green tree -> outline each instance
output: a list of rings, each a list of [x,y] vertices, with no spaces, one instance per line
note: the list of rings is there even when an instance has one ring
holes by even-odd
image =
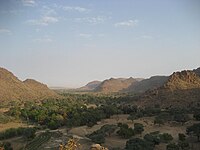
[[[193,117],[198,121],[200,121],[200,110],[195,112]]]
[[[182,125],[189,120],[189,116],[186,114],[178,114],[180,113],[174,115],[174,121],[180,122]]]
[[[198,124],[194,124],[191,126],[187,127],[187,128],[186,130],[187,134],[192,134],[196,136],[197,136],[198,142],[200,141],[200,123],[196,123]]]
[[[147,134],[144,136],[144,140],[145,140],[154,144],[155,145],[159,145],[160,141],[159,132],[158,133],[154,132]]]
[[[140,134],[144,131],[144,127],[143,124],[137,123],[135,123],[134,126],[134,134]]]
[[[101,144],[105,142],[105,138],[104,134],[99,133],[101,134],[96,134],[90,137],[92,141],[93,142],[99,144]]]
[[[190,150],[190,147],[188,142],[186,141],[180,141],[178,142],[178,146],[179,146],[181,150]]]
[[[136,118],[137,120],[137,118],[136,114],[131,113],[128,117],[127,120],[131,120],[133,122]]]
[[[4,150],[13,150],[12,146],[10,142],[4,142],[2,146],[3,146]]]
[[[119,125],[120,128],[117,132],[118,135],[124,138],[129,138],[133,136],[134,135],[134,131],[131,127],[130,129],[127,124],[119,124],[120,126]]]
[[[164,120],[163,119],[159,117],[155,117],[154,124],[158,124],[160,127],[161,123],[163,125],[164,124]]]
[[[25,128],[23,132],[24,132],[23,135],[26,139],[33,139],[35,137],[36,129],[34,128]]]
[[[172,135],[171,135],[167,133],[164,133],[159,135],[161,142],[166,143],[167,143],[173,140],[173,139]]]
[[[179,133],[178,136],[180,141],[185,141],[186,139],[186,138],[185,134],[181,133]]]
[[[166,150],[179,150],[179,146],[178,145],[174,143],[171,143],[166,146]]]
[[[126,145],[125,150],[153,150],[154,149],[154,145],[151,143],[147,141],[143,140],[139,138],[133,138],[129,140],[126,142]]]

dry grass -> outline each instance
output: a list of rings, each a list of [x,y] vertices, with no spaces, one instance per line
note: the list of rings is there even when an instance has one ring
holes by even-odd
[[[18,122],[8,122],[10,123],[0,124],[0,132],[7,130],[5,129],[14,128],[22,127],[26,127],[30,126],[24,123]]]

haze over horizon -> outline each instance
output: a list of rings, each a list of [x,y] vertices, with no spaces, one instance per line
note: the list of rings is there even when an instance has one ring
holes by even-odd
[[[154,75],[169,75],[175,71],[193,69],[200,67],[200,1],[196,0],[172,0],[164,1],[154,0],[150,1],[146,0],[108,0],[110,1],[87,0],[83,1],[79,0],[69,0],[65,1],[61,0],[54,1],[54,0],[45,1],[35,0],[0,0],[0,43],[1,47],[0,54],[0,66],[5,68],[12,72],[21,79],[32,78],[51,86],[72,87],[79,87],[93,80],[102,80],[113,77],[115,78],[124,77],[147,78]]]

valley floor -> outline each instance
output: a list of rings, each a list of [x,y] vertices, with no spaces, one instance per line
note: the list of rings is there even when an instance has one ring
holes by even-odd
[[[178,141],[178,133],[182,133],[186,134],[186,127],[192,125],[192,124],[198,122],[193,120],[187,122],[183,125],[174,122],[168,123],[164,125],[158,126],[160,125],[154,125],[154,117],[144,117],[133,121],[127,120],[128,115],[114,115],[109,119],[105,119],[101,121],[96,125],[92,127],[83,126],[77,127],[70,129],[63,127],[56,130],[51,130],[52,134],[53,133],[49,141],[45,143],[39,148],[37,149],[44,149],[48,150],[58,149],[59,144],[67,141],[69,137],[74,136],[72,137],[78,138],[81,145],[79,148],[81,150],[88,150],[92,143],[91,140],[86,137],[86,135],[91,133],[99,129],[104,125],[109,124],[113,124],[117,125],[118,122],[126,123],[130,126],[128,127],[133,127],[134,123],[142,123],[144,126],[144,131],[141,135],[137,135],[134,137],[137,137],[142,138],[145,134],[156,131],[160,131],[160,133],[168,133],[172,135],[174,139],[173,138],[174,143]],[[102,145],[110,149],[113,148],[119,148],[124,149],[127,139],[123,139],[120,137],[115,133],[113,133],[110,137],[106,137],[105,143]],[[10,141],[14,148],[14,150],[19,150],[23,147],[24,147],[26,143],[22,141],[23,140],[19,137],[17,138],[13,138],[5,141]],[[12,127],[16,127],[25,126],[25,124],[17,123],[9,123],[3,125],[8,127],[6,128]],[[156,146],[155,150],[165,150],[166,148],[166,144],[161,144],[157,146]],[[193,145],[194,150],[196,150],[200,149],[200,143],[193,143],[192,147]],[[41,130],[37,132],[37,135],[39,135],[44,132],[45,132],[45,130]],[[189,140],[196,140],[196,137],[191,137],[194,138]],[[0,129],[3,130],[3,128]]]

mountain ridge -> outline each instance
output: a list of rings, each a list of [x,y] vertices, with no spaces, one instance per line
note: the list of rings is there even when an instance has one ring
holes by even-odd
[[[59,97],[58,94],[52,91],[45,85],[37,81],[30,79],[24,81],[24,82],[20,80],[11,72],[4,68],[0,68],[0,101],[19,100],[40,100],[46,98]],[[40,90],[42,91],[39,91]]]
[[[111,78],[103,81],[99,86],[94,89],[94,92],[109,93],[113,93],[122,91],[124,89],[128,88],[130,85],[135,83],[138,82],[137,79],[135,79],[131,77],[129,78]]]

